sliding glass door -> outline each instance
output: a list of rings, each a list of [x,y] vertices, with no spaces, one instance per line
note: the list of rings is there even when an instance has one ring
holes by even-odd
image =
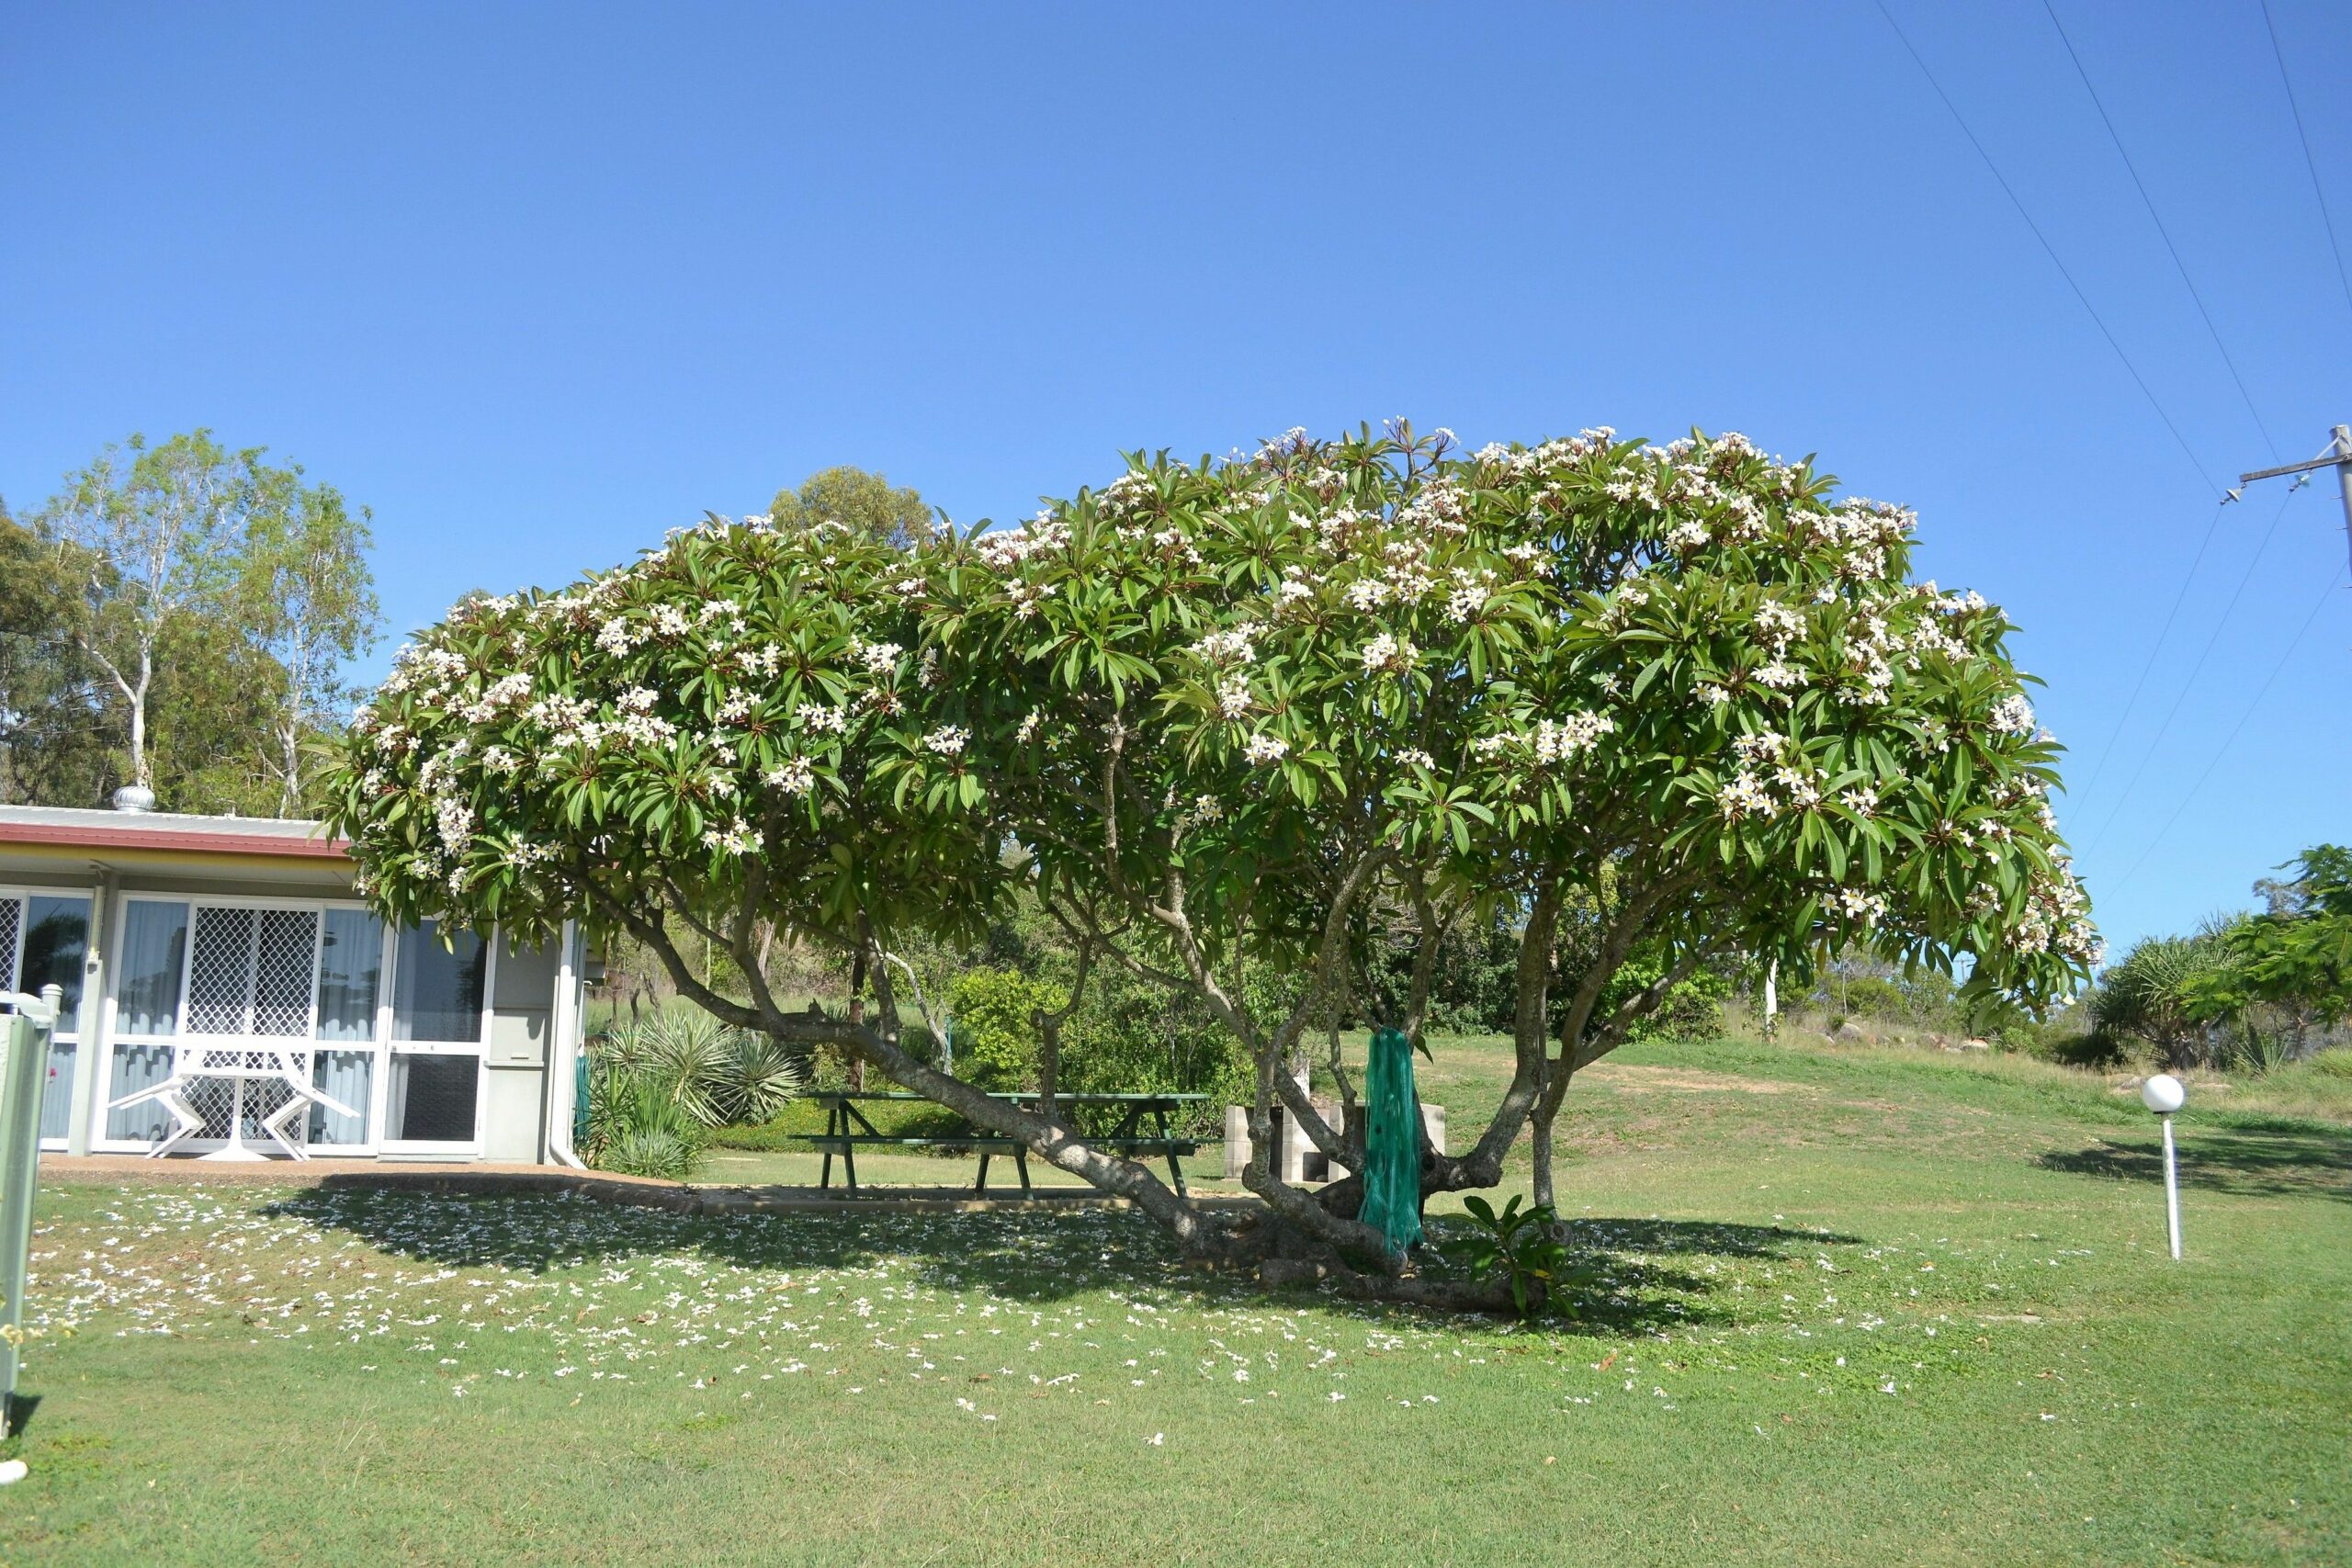
[[[460,932],[445,948],[434,925],[394,933],[356,904],[171,897],[131,894],[122,899],[113,974],[113,1040],[104,1092],[107,1103],[162,1084],[177,1068],[180,1052],[199,1042],[302,1043],[310,1049],[311,1085],[345,1110],[314,1106],[288,1130],[320,1154],[413,1153],[479,1155],[494,943]],[[284,1089],[198,1081],[184,1095],[205,1125],[188,1147],[219,1146],[236,1124],[248,1143],[266,1143],[259,1120],[284,1105]],[[174,1119],[161,1103],[103,1112],[98,1149],[143,1149],[169,1132]]]
[[[23,889],[0,889],[0,989],[36,995],[53,983],[63,992],[60,1020],[50,1049],[40,1126],[42,1147],[63,1148],[70,1122],[72,1087],[80,1045],[79,1017],[91,901],[86,896]]]
[[[407,1152],[479,1153],[482,1100],[486,1086],[482,1071],[494,945],[469,932],[451,932],[446,946],[435,921],[427,920],[419,928],[399,932],[394,965],[384,1129],[386,1147]]]
[[[352,1110],[348,1116],[314,1105],[309,1116],[309,1144],[322,1149],[362,1151],[373,1147],[378,1050],[386,942],[381,924],[361,908],[330,908],[324,913],[319,960],[312,1082],[321,1092]]]

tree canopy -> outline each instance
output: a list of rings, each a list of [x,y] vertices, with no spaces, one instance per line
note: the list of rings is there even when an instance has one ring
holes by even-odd
[[[95,805],[119,782],[150,784],[175,808],[292,813],[308,803],[312,742],[350,694],[340,672],[376,636],[377,613],[367,560],[368,516],[330,486],[307,481],[300,466],[269,464],[262,449],[230,450],[201,429],[153,445],[136,434],[66,477],[65,487],[24,525],[0,518],[0,742],[7,750],[0,795],[48,804]]]
[[[1424,1156],[1425,1189],[1493,1185],[1508,1145],[1532,1122],[1545,1199],[1551,1119],[1576,1070],[1614,1048],[1681,976],[1721,954],[1772,956],[1797,972],[1848,944],[2031,998],[2072,990],[2098,955],[2097,939],[2046,802],[2059,751],[2036,723],[1996,606],[1906,579],[1912,517],[1731,435],[1649,446],[1606,432],[1468,453],[1401,424],[1323,442],[1293,431],[1243,460],[1147,458],[1016,528],[898,539],[850,523],[706,520],[630,565],[560,591],[469,600],[412,644],[340,750],[332,809],[388,915],[542,929],[573,912],[645,941],[689,997],[728,1021],[855,1050],[894,1077],[1151,1210],[1200,1250],[1276,1247],[1275,1233],[1303,1235],[1407,1294],[1341,1185],[1310,1197],[1272,1176],[1263,1135],[1279,1103],[1342,1163],[1361,1169],[1360,1130],[1327,1123],[1293,1074],[1307,1031],[1351,987],[1382,1017],[1419,1031],[1430,963],[1390,985],[1367,963],[1374,912],[1431,956],[1465,910],[1520,911],[1516,1076],[1500,1111],[1465,1154]],[[749,961],[739,995],[703,985],[678,943],[709,939],[741,955],[774,927],[875,960],[910,934],[967,931],[1019,887],[1031,890],[1091,964],[1198,998],[1245,1043],[1257,1067],[1255,1190],[1275,1217],[1248,1237],[1176,1201],[1144,1168],[936,1070],[903,1047],[882,962],[883,1018],[870,1024],[784,1012]],[[1273,957],[1298,977],[1279,998],[1247,995],[1238,966]],[[1638,952],[1656,977],[1635,988],[1616,984]],[[1585,932],[1555,976],[1564,919]]]
[[[2324,843],[2309,850],[2289,865],[2297,874],[2277,888],[2271,911],[2233,923],[2217,939],[2231,959],[2199,976],[2187,993],[2187,1009],[2202,1021],[2241,1013],[2258,1002],[2297,1009],[2322,1029],[2352,1019],[2352,849]]]
[[[769,525],[789,532],[831,522],[868,539],[903,548],[933,537],[938,528],[931,509],[914,488],[891,486],[886,476],[850,466],[832,466],[815,472],[796,488],[780,489],[770,506]]]

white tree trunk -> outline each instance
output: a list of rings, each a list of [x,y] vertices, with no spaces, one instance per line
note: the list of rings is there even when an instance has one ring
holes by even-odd
[[[140,672],[136,685],[126,689],[129,702],[129,742],[133,783],[142,788],[153,788],[145,744],[145,705],[152,682],[153,663],[151,648],[142,645],[140,656]]]

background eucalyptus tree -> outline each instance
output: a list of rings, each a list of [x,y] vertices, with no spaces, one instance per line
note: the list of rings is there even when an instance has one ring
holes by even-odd
[[[246,532],[237,557],[239,624],[256,650],[272,661],[278,674],[265,764],[277,784],[277,815],[288,818],[301,811],[311,772],[310,744],[321,732],[337,723],[356,692],[344,675],[351,661],[374,643],[380,617],[366,555],[372,542],[368,508],[353,508],[333,485],[304,483],[300,467],[255,468]]]
[[[336,709],[352,695],[342,672],[374,642],[377,625],[367,510],[349,506],[334,487],[306,481],[300,466],[271,466],[260,449],[230,450],[201,429],[152,446],[136,435],[67,477],[64,489],[25,525],[0,518],[0,799],[53,805],[98,806],[117,783],[153,787],[168,809],[296,815],[307,807],[311,742],[340,721]]]
[[[902,547],[931,539],[939,528],[931,509],[914,488],[890,485],[887,476],[844,464],[820,469],[795,487],[779,490],[770,506],[770,522],[776,528],[790,530],[832,522],[873,540]]]
[[[109,681],[65,625],[65,606],[78,597],[83,575],[57,543],[0,507],[0,803],[54,802],[87,805],[104,798],[112,751],[106,723]]]
[[[78,594],[60,606],[73,612],[62,626],[114,686],[123,705],[130,783],[144,787],[153,784],[148,744],[149,703],[163,644],[177,625],[221,605],[234,583],[233,556],[243,530],[258,451],[231,452],[201,429],[151,446],[137,434],[72,475],[40,518],[45,530],[75,549],[83,578]]]

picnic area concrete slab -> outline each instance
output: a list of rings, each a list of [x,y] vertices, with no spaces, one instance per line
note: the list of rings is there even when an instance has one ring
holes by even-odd
[[[778,1186],[697,1186],[597,1171],[575,1171],[541,1166],[335,1160],[230,1162],[119,1156],[42,1155],[39,1163],[41,1182],[127,1185],[238,1183],[411,1191],[443,1196],[570,1194],[616,1205],[655,1208],[684,1214],[727,1215],[768,1213],[949,1213],[1123,1207],[1130,1201],[1089,1189],[1037,1190],[1032,1195],[976,1196],[966,1187],[865,1190],[854,1197],[838,1190]],[[1255,1206],[1260,1201],[1249,1195],[1191,1199],[1195,1207]]]

